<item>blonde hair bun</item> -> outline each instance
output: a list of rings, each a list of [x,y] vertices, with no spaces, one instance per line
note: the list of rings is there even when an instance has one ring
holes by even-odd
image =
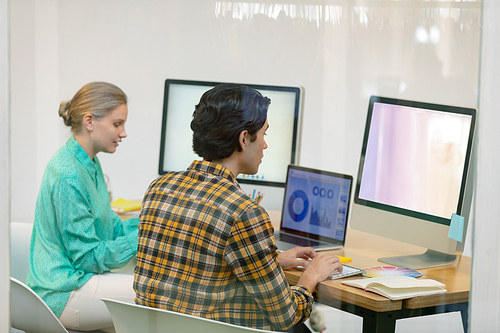
[[[82,87],[69,101],[63,101],[60,105],[59,114],[63,119],[66,126],[70,126],[73,133],[77,133],[83,129],[83,117],[87,114],[92,114],[95,119],[100,119],[104,117],[120,105],[127,104],[127,96],[121,89],[111,83],[103,82],[91,82]]]
[[[59,110],[59,116],[62,117],[66,126],[71,126],[72,124],[71,118],[69,110],[70,109],[71,101],[65,101],[61,102]]]

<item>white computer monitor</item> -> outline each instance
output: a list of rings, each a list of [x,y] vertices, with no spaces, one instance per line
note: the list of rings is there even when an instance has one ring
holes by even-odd
[[[462,252],[465,239],[472,195],[472,183],[470,175],[470,164],[476,118],[476,109],[372,96],[369,103],[368,112],[351,217],[351,227],[374,234],[420,246],[428,249],[425,253],[399,257],[379,258],[380,261],[398,266],[416,269],[452,264]],[[463,233],[459,240],[448,237],[452,213],[464,217]]]
[[[268,147],[264,152],[264,157],[257,174],[253,175],[238,175],[239,183],[255,184],[266,186],[284,187],[288,164],[295,164],[298,157],[298,148],[302,91],[301,87],[265,85],[245,84],[271,99],[271,103],[268,110],[269,129],[266,136]],[[165,84],[164,102],[161,132],[161,141],[159,165],[159,175],[167,172],[185,170],[192,161],[201,158],[192,150],[192,133],[190,126],[193,112],[203,93],[221,83],[201,81],[166,79]]]

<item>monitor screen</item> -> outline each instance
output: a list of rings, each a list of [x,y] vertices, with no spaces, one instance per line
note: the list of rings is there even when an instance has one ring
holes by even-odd
[[[448,224],[453,213],[461,214],[461,210],[467,172],[470,144],[472,139],[473,117],[462,108],[438,108],[434,105],[412,102],[398,102],[377,98],[371,105],[369,112],[368,130],[363,149],[363,161],[356,199],[368,205],[383,207],[392,211],[428,219],[440,223]]]
[[[288,171],[288,175],[284,198],[281,230],[293,233],[297,231],[301,235],[323,240],[329,240],[333,239],[344,241],[347,219],[349,212],[352,183],[352,176],[314,169],[290,165]]]
[[[301,89],[297,87],[245,84],[271,99],[271,103],[268,110],[268,117],[269,127],[266,137],[268,147],[264,152],[264,157],[257,174],[253,175],[238,175],[238,182],[283,187],[286,179],[287,166],[296,162],[301,99]],[[192,133],[190,126],[193,112],[203,93],[221,83],[213,82],[180,80],[166,79],[165,86],[159,169],[159,173],[163,175],[167,172],[185,170],[193,160],[201,159],[192,149]]]
[[[351,219],[351,227],[371,233],[427,248],[432,258],[419,257],[415,266],[409,268],[437,266],[446,264],[449,258],[439,259],[440,253],[450,255],[460,252],[459,248],[463,249],[463,244],[447,236],[453,214],[465,215],[465,235],[472,194],[472,187],[468,178],[476,118],[476,109],[372,96],[369,103]],[[409,261],[390,261],[394,258],[384,258],[378,260],[397,265],[410,265]]]

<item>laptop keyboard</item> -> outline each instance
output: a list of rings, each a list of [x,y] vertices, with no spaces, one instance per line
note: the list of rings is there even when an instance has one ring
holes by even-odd
[[[362,269],[354,268],[356,267],[349,266],[342,264],[343,269],[341,274],[337,271],[332,272],[328,277],[327,279],[338,279],[346,277],[359,275],[366,276],[366,271]],[[305,268],[301,266],[297,266],[296,268],[303,270],[305,269]]]
[[[295,244],[299,246],[309,247],[316,246],[320,245],[321,243],[317,241],[293,236],[291,235],[281,233],[277,235],[276,239],[285,242]]]

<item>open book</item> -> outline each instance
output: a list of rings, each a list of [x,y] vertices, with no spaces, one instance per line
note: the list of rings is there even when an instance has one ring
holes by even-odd
[[[385,276],[342,281],[342,284],[359,288],[384,296],[392,300],[398,300],[410,298],[418,296],[423,296],[435,294],[443,294],[447,292],[445,285],[437,281],[430,279],[421,279],[405,276]]]

